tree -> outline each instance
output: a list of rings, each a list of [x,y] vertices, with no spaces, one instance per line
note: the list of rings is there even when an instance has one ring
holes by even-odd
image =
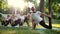
[[[44,12],[44,0],[40,0],[40,10],[43,14]],[[42,18],[44,17],[43,15]]]
[[[41,0],[40,3],[40,10],[43,14],[44,12],[44,0]],[[48,17],[49,21],[50,30],[52,27],[52,22],[50,17]],[[49,14],[51,14],[51,0],[49,0]],[[44,16],[41,17],[44,18]]]
[[[7,12],[7,0],[0,0],[0,12],[5,13],[6,10]]]
[[[49,13],[51,16],[51,1],[53,0],[49,0]],[[52,21],[50,17],[48,17],[49,21],[49,27],[50,25],[52,29]]]

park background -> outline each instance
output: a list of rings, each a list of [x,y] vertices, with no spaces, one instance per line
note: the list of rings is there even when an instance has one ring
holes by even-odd
[[[18,14],[19,13],[19,10],[24,11],[26,15],[28,12],[29,11],[29,8],[31,8],[33,6],[36,7],[36,10],[40,11],[47,14],[51,14],[52,15],[51,22],[52,22],[52,30],[43,28],[42,26],[38,25],[35,30],[32,30],[31,27],[28,28],[28,26],[26,24],[24,24],[24,27],[21,28],[15,27],[14,29],[13,27],[4,27],[4,26],[1,26],[1,22],[0,22],[0,34],[60,34],[60,0],[0,0],[0,13],[7,15],[7,14]],[[44,19],[47,25],[49,24],[49,18],[46,17],[44,17]],[[30,25],[32,25],[30,20]],[[1,15],[0,15],[0,18],[1,18]],[[28,8],[28,7],[30,7]],[[18,10],[18,11],[17,10]],[[16,13],[17,12],[17,13]]]

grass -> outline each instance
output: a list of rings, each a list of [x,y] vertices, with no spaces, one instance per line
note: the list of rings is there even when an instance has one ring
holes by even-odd
[[[37,29],[37,28],[34,30],[30,29],[27,27],[18,28],[14,27],[8,27],[0,26],[0,34],[60,34],[60,30],[55,30],[43,29]]]
[[[41,34],[39,33],[38,33],[34,30],[28,29],[30,28],[24,28],[26,27],[22,28],[18,28],[14,27],[15,28],[11,27],[13,28],[9,27],[1,27],[0,25],[0,34]]]
[[[31,27],[29,27],[28,29],[27,25],[26,27],[24,23],[24,27],[16,28],[18,27],[8,27],[0,26],[0,34],[60,34],[60,30],[52,30],[46,29],[42,29],[43,27],[42,26],[38,24],[35,30],[32,30]],[[60,24],[59,21],[57,21],[51,20],[54,22],[52,24],[53,28],[60,28]],[[33,24],[31,23],[30,23],[30,26]],[[48,23],[47,22],[47,24],[48,24]]]

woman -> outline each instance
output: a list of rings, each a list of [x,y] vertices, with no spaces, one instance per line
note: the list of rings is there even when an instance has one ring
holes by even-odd
[[[20,24],[20,19],[17,18],[17,16],[13,15],[11,17],[11,26],[15,26],[19,24]]]
[[[11,21],[10,17],[11,19],[10,15],[6,15],[8,16],[6,17],[2,20],[2,25],[7,26]]]
[[[42,17],[41,18],[42,14],[44,16],[50,17],[51,19],[51,16],[40,12],[41,11],[35,11],[37,10],[33,7],[31,8],[32,12],[32,23],[33,29],[35,29],[37,24],[39,23],[39,24],[48,29],[52,29],[51,26],[46,25]]]

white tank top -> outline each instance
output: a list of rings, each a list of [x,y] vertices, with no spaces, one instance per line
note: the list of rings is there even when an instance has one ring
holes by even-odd
[[[35,12],[37,13],[32,13],[32,18],[34,21],[34,23],[38,23],[43,20],[40,16],[41,12],[39,11]]]
[[[24,21],[25,17],[24,14],[23,16],[19,16],[19,19],[21,19],[21,21]]]

